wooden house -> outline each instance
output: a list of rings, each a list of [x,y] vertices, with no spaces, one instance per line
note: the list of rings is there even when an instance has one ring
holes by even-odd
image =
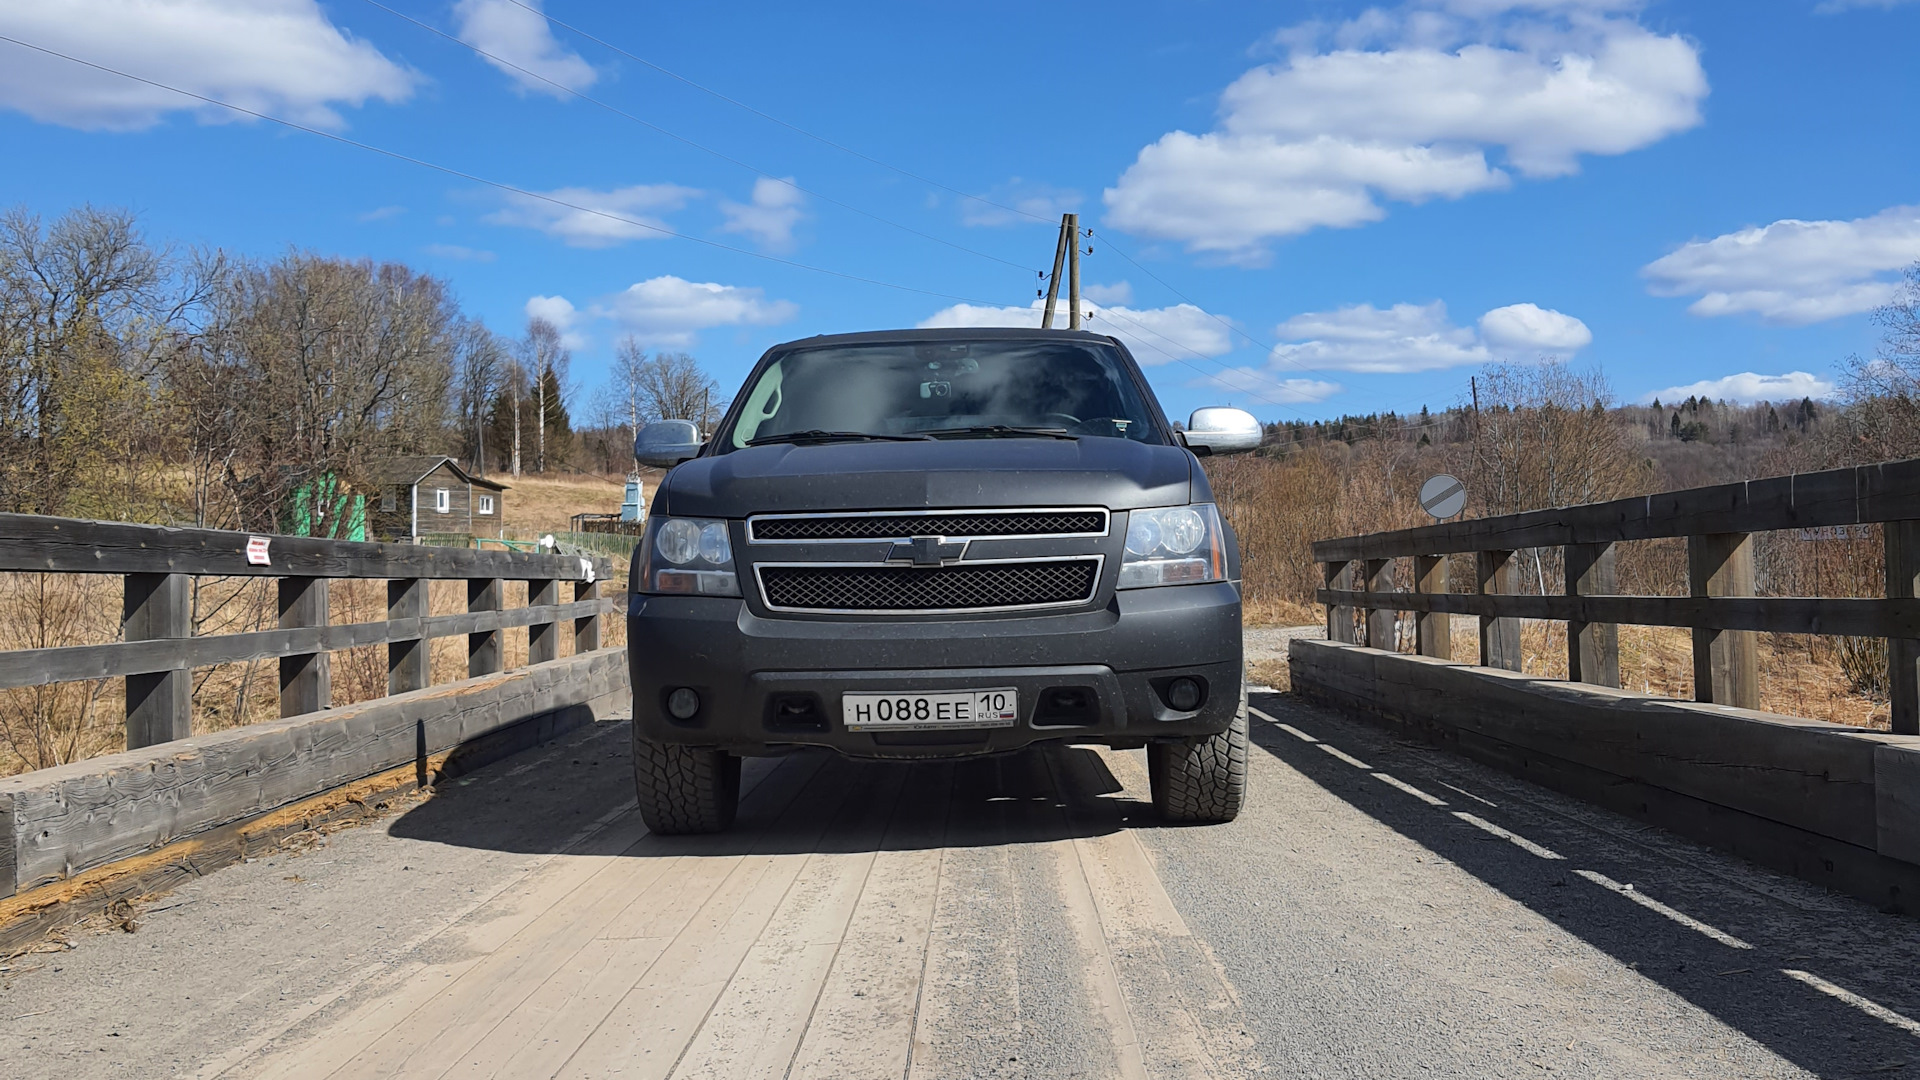
[[[377,535],[413,538],[433,534],[485,535],[499,531],[507,485],[468,473],[452,458],[441,454],[395,458],[373,476],[378,488],[377,503],[369,515]]]

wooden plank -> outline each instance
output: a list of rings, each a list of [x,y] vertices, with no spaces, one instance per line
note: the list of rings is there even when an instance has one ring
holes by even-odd
[[[1875,749],[1875,787],[1876,849],[1881,855],[1920,865],[1920,745],[1912,745],[1913,740],[1905,739],[1902,745],[1882,745]]]
[[[1700,627],[1782,633],[1869,636],[1920,634],[1920,601],[1859,598],[1749,597],[1563,596],[1395,593],[1383,594],[1321,590],[1315,594],[1318,603],[1379,604],[1417,612],[1443,612],[1465,615],[1682,627]]]
[[[1516,618],[1501,616],[1481,616],[1479,630],[1480,665],[1517,671],[1521,669],[1519,622]],[[1476,568],[1477,590],[1484,595],[1510,594],[1515,590],[1516,570],[1512,551],[1507,550],[1476,551]]]
[[[530,717],[554,730],[626,704],[627,678],[624,650],[609,649],[519,671],[439,686],[398,696],[185,739],[0,779],[0,801],[13,801],[12,827],[0,841],[16,850],[17,877],[22,890],[243,819],[388,769],[417,764],[418,758],[515,731]]]
[[[1336,601],[1327,608],[1327,639],[1351,643],[1355,641],[1354,608]],[[1351,561],[1336,561],[1323,564],[1323,574],[1329,590],[1340,591],[1351,590],[1353,569]]]
[[[1571,680],[1615,687],[1620,686],[1618,624],[1569,620],[1567,639],[1569,652],[1569,676]],[[1610,544],[1570,545],[1563,549],[1567,595],[1612,594],[1616,587],[1616,559],[1614,546]]]
[[[1315,542],[1312,557],[1319,562],[1624,541],[1712,533],[1744,533],[1920,519],[1920,459],[1916,459],[1671,492],[1574,507],[1549,509]]]
[[[1752,709],[1759,707],[1758,638],[1752,631],[1695,627],[1693,631],[1694,690],[1696,700]],[[1715,533],[1688,537],[1690,592],[1696,596],[1752,596],[1756,590],[1752,538],[1745,533]]]
[[[279,659],[280,715],[284,717],[325,710],[331,706],[331,653],[319,651],[313,653],[285,655]],[[278,584],[279,625],[282,630],[329,625],[328,578],[281,578]]]
[[[191,734],[191,673],[177,655],[167,668],[128,677],[125,688],[126,747],[130,750],[186,737]],[[127,642],[148,641],[168,642],[189,637],[192,631],[191,618],[190,577],[182,574],[133,574],[124,579],[123,637]]]
[[[557,605],[553,609],[515,608],[502,611],[456,613],[425,618],[264,631],[163,641],[128,642],[0,653],[0,689],[141,674],[179,667],[193,668],[354,647],[467,634],[523,626],[539,621],[597,618],[616,602],[608,598]]]
[[[557,624],[550,619],[529,624],[528,659],[529,664],[551,661],[558,658],[559,633]],[[551,607],[557,605],[559,592],[557,580],[547,579],[527,582],[529,607]]]
[[[102,573],[182,573],[224,576],[418,577],[439,579],[483,577],[523,580],[547,578],[582,580],[587,576],[578,557],[553,554],[396,544],[364,543],[279,535],[268,536],[270,565],[253,565],[246,557],[248,533],[105,522],[16,514],[0,515],[0,571]],[[605,577],[605,560],[590,560],[599,564],[596,576]]]
[[[424,688],[431,683],[429,640],[416,638],[411,640],[389,641],[387,646],[388,694],[393,695]],[[423,579],[391,579],[388,583],[388,620],[419,619],[430,614],[428,583]]]
[[[1366,645],[1388,651],[1396,651],[1395,628],[1398,613],[1393,608],[1366,607],[1365,626]],[[1365,582],[1368,591],[1378,594],[1390,593],[1393,587],[1393,561],[1384,559],[1364,561]]]
[[[1443,659],[1451,659],[1451,616],[1444,612],[1419,612],[1416,618],[1416,642],[1418,654]],[[1415,590],[1422,593],[1443,594],[1450,592],[1450,579],[1449,560],[1444,556],[1416,556],[1414,560]]]
[[[1895,734],[1920,735],[1920,633],[1906,636],[1889,635],[1891,729]],[[1887,522],[1884,529],[1887,596],[1891,599],[1912,599],[1920,596],[1920,521]]]
[[[499,630],[468,633],[469,677],[476,677],[500,671],[503,665],[504,653],[504,636]],[[503,583],[497,579],[475,579],[467,581],[468,612],[494,612],[503,609]]]
[[[594,651],[600,648],[602,617],[597,610],[594,614],[576,617],[574,623],[574,653]],[[574,599],[576,604],[598,600],[600,596],[600,579],[596,576],[595,580],[574,582]],[[610,599],[604,610],[611,612],[615,610]]]

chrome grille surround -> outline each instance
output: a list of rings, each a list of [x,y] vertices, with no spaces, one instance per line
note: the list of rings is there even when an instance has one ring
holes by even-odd
[[[1111,513],[1100,507],[902,511],[874,511],[756,515],[748,518],[748,539],[754,544],[888,541],[905,542],[917,536],[937,535],[955,539],[1032,539],[1107,536]]]
[[[818,614],[913,615],[1025,611],[1084,605],[1094,598],[1105,559],[1101,553],[1037,558],[953,562],[938,569],[873,563],[762,563],[753,565],[763,601],[769,610]]]

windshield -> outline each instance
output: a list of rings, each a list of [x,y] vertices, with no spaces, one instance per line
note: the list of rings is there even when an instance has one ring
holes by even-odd
[[[720,440],[726,451],[806,433],[821,437],[979,437],[1033,435],[1122,438],[1149,443],[1164,442],[1151,412],[1121,356],[1112,348],[1090,342],[1013,341],[880,343],[795,350],[768,366],[746,390],[732,428]]]

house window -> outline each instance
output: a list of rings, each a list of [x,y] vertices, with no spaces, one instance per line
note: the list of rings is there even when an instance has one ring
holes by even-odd
[[[380,506],[381,512],[394,512],[397,508],[397,499],[398,489],[393,487],[387,487],[382,490]]]
[[[451,507],[450,489],[438,487],[435,491],[434,506],[435,512],[442,514],[450,513]]]
[[[478,498],[478,513],[484,516],[493,514],[495,507],[495,501],[493,496],[489,495],[480,495]]]

